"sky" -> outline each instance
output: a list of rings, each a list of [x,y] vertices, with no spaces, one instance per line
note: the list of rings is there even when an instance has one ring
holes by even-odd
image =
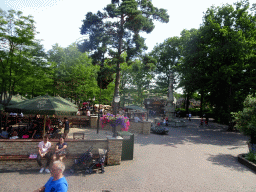
[[[105,6],[111,2],[111,0],[0,0],[0,8],[7,11],[7,10],[12,9],[22,11],[24,16],[31,15],[33,16],[36,23],[36,31],[41,33],[36,36],[37,39],[41,39],[45,49],[47,50],[51,49],[53,44],[57,43],[62,47],[66,47],[84,37],[80,33],[80,28],[87,12],[91,12],[95,13],[99,10],[101,11]],[[165,39],[176,36],[180,36],[180,32],[184,29],[198,28],[202,22],[203,13],[213,5],[220,6],[227,3],[232,4],[239,0],[178,0],[152,0],[153,5],[158,8],[163,8],[168,10],[169,17],[169,23],[165,23],[155,22],[155,29],[149,34],[142,33],[142,37],[147,38],[145,42],[148,47],[148,51],[151,51],[156,44],[164,42]]]

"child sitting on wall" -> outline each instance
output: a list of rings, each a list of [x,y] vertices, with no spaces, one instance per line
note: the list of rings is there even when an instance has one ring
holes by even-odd
[[[17,131],[15,131],[12,133],[12,137],[9,138],[11,139],[18,139],[19,138],[18,135]]]

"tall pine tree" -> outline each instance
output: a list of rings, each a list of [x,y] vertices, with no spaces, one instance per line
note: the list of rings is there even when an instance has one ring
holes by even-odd
[[[103,12],[98,11],[98,13],[94,14],[90,12],[86,14],[86,18],[83,22],[81,29],[81,34],[88,35],[89,39],[80,44],[80,50],[85,51],[92,51],[91,55],[94,61],[94,63],[103,64],[104,60],[107,55],[111,57],[111,64],[116,66],[115,72],[116,74],[114,96],[119,92],[120,76],[120,64],[126,61],[121,56],[122,52],[127,52],[126,62],[140,55],[143,51],[147,49],[144,38],[140,36],[140,32],[144,32],[149,33],[153,31],[154,27],[154,20],[166,23],[169,21],[169,17],[167,13],[167,10],[154,7],[150,0],[113,0],[105,7]]]

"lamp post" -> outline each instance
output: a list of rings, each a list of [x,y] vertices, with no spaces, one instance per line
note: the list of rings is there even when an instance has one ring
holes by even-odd
[[[97,127],[97,135],[99,132],[99,123],[101,114],[100,113],[100,101],[99,103],[98,114]]]
[[[149,107],[150,102],[151,101],[147,100],[147,122],[148,120],[149,112],[148,105]]]
[[[114,112],[115,118],[117,114],[117,106],[119,105],[117,105],[120,101],[120,97],[118,92],[116,96],[115,94],[114,101],[114,106],[115,104],[114,110],[115,108]],[[116,129],[116,124],[114,124],[113,137],[116,137],[117,136]]]
[[[92,100],[92,112],[94,115],[94,108],[95,96],[94,96]]]

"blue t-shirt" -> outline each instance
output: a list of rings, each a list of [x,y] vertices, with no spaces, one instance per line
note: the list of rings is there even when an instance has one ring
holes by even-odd
[[[6,138],[8,138],[8,132],[6,131],[2,131],[2,133],[0,135]]]
[[[65,178],[66,177],[63,177],[55,181],[53,181],[53,177],[50,177],[50,178],[46,184],[45,185],[45,192],[67,192],[68,188],[68,184]]]
[[[62,144],[58,143],[56,144],[58,147],[58,149],[62,149],[64,146],[65,144],[67,147],[67,143],[65,142]]]

